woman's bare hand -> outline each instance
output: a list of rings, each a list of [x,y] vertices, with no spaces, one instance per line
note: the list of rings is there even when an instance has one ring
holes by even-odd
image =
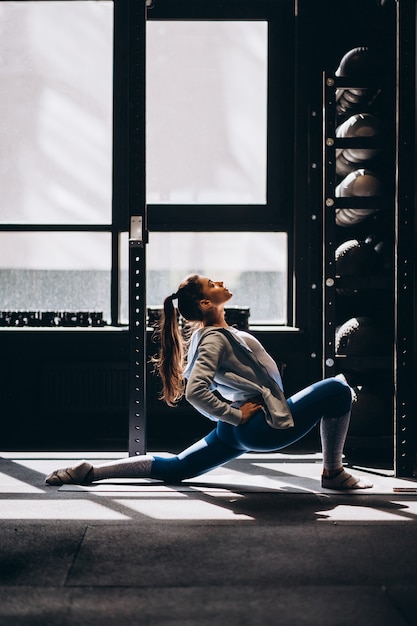
[[[242,413],[241,424],[245,423],[257,412],[263,408],[262,402],[249,400],[240,406],[239,408]]]

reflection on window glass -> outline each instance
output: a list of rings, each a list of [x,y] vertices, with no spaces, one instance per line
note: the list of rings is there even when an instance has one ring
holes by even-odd
[[[147,248],[147,307],[160,307],[165,297],[176,290],[180,281],[189,274],[196,272],[207,276],[215,280],[222,280],[234,295],[229,306],[246,307],[250,308],[250,324],[287,324],[287,235],[283,233],[206,233],[184,232],[172,233],[150,232]],[[127,303],[127,235],[123,241],[122,319],[126,321],[128,316]]]
[[[89,233],[21,232],[17,233],[3,232],[0,236],[0,311],[79,311],[102,312],[105,320],[110,320],[110,278],[111,256],[111,236],[107,233]]]
[[[6,2],[0,2],[0,73],[3,96],[0,101],[0,187],[2,191],[0,201],[0,223],[68,223],[72,224],[111,223],[112,149],[112,102],[113,2],[58,1]]]
[[[147,21],[147,198],[149,203],[188,204],[200,203],[215,204],[264,204],[266,200],[266,119],[267,97],[267,23],[260,21],[186,21]]]

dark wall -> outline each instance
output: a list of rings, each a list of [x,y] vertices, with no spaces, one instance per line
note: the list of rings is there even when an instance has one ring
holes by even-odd
[[[0,335],[3,356],[0,366],[2,397],[2,448],[23,450],[66,449],[92,449],[106,447],[106,441],[126,447],[125,442],[127,430],[128,332],[101,329],[96,331],[23,329],[19,330],[1,330]]]
[[[88,330],[0,330],[0,340],[3,356],[0,366],[0,375],[2,394],[2,435],[0,448],[5,450],[128,450],[128,361],[129,339],[127,330],[108,329]],[[170,409],[158,400],[159,383],[149,367],[148,386],[148,449],[175,449],[194,441],[211,430],[212,424],[183,402],[177,409]],[[304,334],[296,331],[268,331],[258,335],[282,367],[285,385],[288,393],[292,393],[308,383],[308,376],[305,361]],[[155,345],[148,334],[148,360],[155,351]]]

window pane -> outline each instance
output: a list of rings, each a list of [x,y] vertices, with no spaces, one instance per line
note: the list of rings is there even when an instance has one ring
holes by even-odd
[[[266,200],[266,121],[267,99],[267,23],[260,21],[186,21],[147,21],[147,198],[149,203],[184,204],[264,204]]]
[[[72,224],[111,223],[112,159],[113,2],[57,1],[0,2],[0,72],[3,96],[0,101],[0,187],[2,191],[0,202],[0,223],[68,223]]]
[[[61,311],[76,312],[81,311],[102,312],[105,320],[110,320],[110,278],[111,256],[111,237],[109,233],[80,233],[68,232],[64,233],[44,232],[19,233],[3,232],[0,236],[0,311]]]
[[[248,307],[250,311],[250,324],[287,324],[287,235],[283,233],[172,233],[150,232],[147,248],[147,307],[160,307],[165,297],[176,290],[180,281],[189,274],[196,272],[210,277],[214,280],[222,280],[234,294],[229,307]],[[127,321],[127,235],[123,243],[123,260],[122,319]]]

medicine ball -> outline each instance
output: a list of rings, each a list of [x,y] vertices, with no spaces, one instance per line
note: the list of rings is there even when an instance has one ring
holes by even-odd
[[[335,75],[339,77],[372,77],[375,73],[377,64],[374,56],[371,52],[368,47],[356,47],[348,52],[343,56],[337,69]],[[376,94],[375,89],[364,89],[347,88],[336,90],[336,109],[338,115],[343,116],[367,107],[372,101]]]
[[[383,191],[381,182],[378,176],[374,173],[366,169],[361,168],[350,173],[336,188],[335,193],[336,197],[377,197],[382,195]],[[348,227],[359,223],[376,213],[377,208],[361,209],[351,207],[336,209],[335,213],[336,225],[344,227]]]
[[[344,276],[367,275],[375,274],[380,268],[380,261],[379,256],[372,243],[365,241],[360,241],[357,239],[352,239],[344,242],[338,246],[335,252],[336,270],[336,274],[342,277]]]
[[[345,53],[340,62],[335,74],[341,77],[371,77],[375,70],[375,58],[373,54],[367,46],[360,46],[352,49]]]
[[[341,138],[355,138],[360,137],[377,139],[381,133],[381,123],[379,119],[373,115],[366,113],[360,113],[355,115],[351,116],[336,129],[336,137]],[[351,148],[340,149],[336,151],[336,173],[342,177],[358,168],[362,164],[375,158],[380,151],[378,148],[365,148],[359,147],[355,148]]]
[[[339,151],[336,157],[336,165],[335,167],[337,175],[345,177],[346,176],[358,168],[358,163],[350,161],[345,155],[343,151]]]
[[[336,330],[335,343],[336,354],[350,356],[364,356],[381,355],[384,351],[384,346],[387,344],[383,337],[382,332],[376,323],[372,318],[364,316],[360,316],[351,318],[345,322]]]
[[[360,241],[356,238],[341,243],[335,251],[336,275],[342,279],[346,277],[370,277],[381,272],[382,268],[382,259],[370,240]],[[359,315],[365,316],[374,314],[378,309],[380,297],[376,296],[375,291],[363,288],[365,284],[358,285],[351,281],[351,286],[341,286],[340,282],[336,283],[336,293],[341,297],[338,301],[336,309],[338,324],[351,317]]]

